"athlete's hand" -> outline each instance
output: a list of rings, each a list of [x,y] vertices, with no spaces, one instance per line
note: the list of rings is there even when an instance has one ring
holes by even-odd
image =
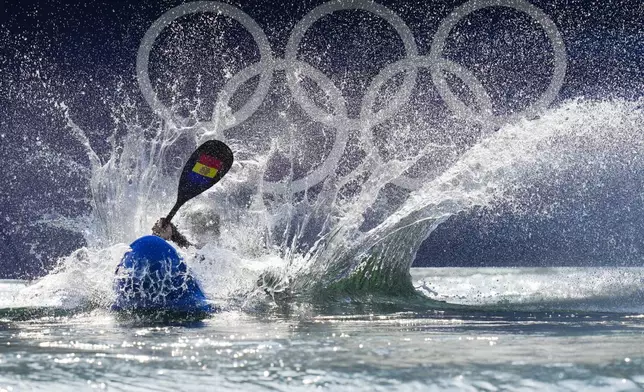
[[[166,240],[167,241],[171,241],[173,233],[173,229],[171,224],[165,224],[165,218],[160,218],[154,225],[152,229],[152,233]]]

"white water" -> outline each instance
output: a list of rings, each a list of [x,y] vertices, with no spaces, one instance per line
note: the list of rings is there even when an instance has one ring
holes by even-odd
[[[408,272],[420,244],[437,225],[456,213],[492,203],[501,203],[513,206],[513,197],[531,185],[545,180],[554,185],[563,184],[572,177],[593,180],[594,176],[619,164],[628,165],[629,170],[643,166],[642,103],[617,100],[599,102],[580,100],[567,102],[534,120],[526,120],[503,128],[475,144],[440,175],[427,181],[421,189],[410,193],[402,205],[372,229],[364,230],[365,210],[374,206],[384,186],[413,163],[415,159],[389,162],[387,171],[379,170],[350,194],[342,187],[359,176],[330,176],[321,191],[296,197],[268,197],[262,193],[262,178],[269,165],[269,155],[252,156],[253,148],[233,139],[229,141],[237,158],[232,170],[217,186],[187,204],[177,216],[176,223],[187,236],[197,242],[200,249],[190,248],[182,253],[210,296],[223,305],[235,303],[247,306],[264,294],[255,288],[259,274],[268,269],[298,293],[306,293],[357,276],[366,282],[379,281],[377,285],[363,282],[362,289],[395,293],[398,286],[409,285]],[[113,151],[104,163],[92,149],[82,130],[72,122],[73,115],[64,106],[70,130],[85,147],[92,167],[90,184],[93,208],[91,215],[71,219],[64,224],[84,233],[88,246],[61,260],[58,267],[46,277],[25,289],[19,299],[22,305],[44,305],[75,307],[88,303],[106,306],[112,299],[111,284],[114,269],[130,241],[148,233],[154,221],[165,214],[173,204],[181,158],[197,145],[200,135],[190,128],[158,127],[153,137],[144,137],[143,129],[132,122],[126,135],[112,138]],[[212,223],[218,216],[221,222],[220,235],[216,235]],[[311,229],[317,241],[311,246]],[[516,204],[515,211],[520,214],[522,206]]]
[[[451,303],[474,305],[509,305],[516,309],[524,309],[548,311],[577,309],[587,311],[638,313],[644,312],[642,283],[644,276],[644,269],[640,267],[561,267],[557,268],[441,268],[413,269],[412,274],[415,287],[430,298]]]
[[[308,390],[312,388],[336,391],[372,390],[435,391],[523,390],[528,391],[632,391],[641,389],[644,384],[642,369],[644,350],[640,345],[643,315],[615,313],[614,303],[607,308],[611,313],[569,311],[565,296],[588,297],[638,285],[643,269],[611,269],[579,268],[575,269],[521,268],[514,269],[414,268],[411,273],[416,282],[429,281],[444,299],[476,304],[519,299],[530,302],[558,300],[558,305],[549,304],[548,311],[440,310],[335,314],[299,313],[294,317],[265,317],[237,311],[224,312],[195,326],[134,326],[117,323],[108,312],[99,310],[68,317],[46,317],[0,324],[0,340],[4,343],[0,355],[0,389],[66,391],[72,386],[81,389],[149,390],[150,386],[162,391],[182,390],[201,391],[204,385],[217,385],[220,390]],[[5,296],[18,295],[16,282],[0,282],[0,304]],[[584,293],[575,291],[575,281],[585,279]],[[607,290],[598,280],[622,283]],[[596,301],[587,308],[601,308],[601,302]]]
[[[367,259],[374,255],[382,255],[375,264],[367,267],[385,270],[387,274],[408,270],[419,246],[433,228],[454,214],[478,206],[486,206],[493,202],[512,205],[514,196],[535,183],[546,181],[553,186],[563,185],[572,177],[593,181],[596,176],[610,170],[614,164],[625,165],[629,171],[642,165],[641,155],[644,139],[639,131],[643,117],[641,102],[588,102],[580,100],[566,103],[560,108],[551,110],[539,119],[508,126],[475,145],[439,177],[429,182],[420,190],[411,194],[404,205],[377,227],[365,233],[356,230],[355,214],[340,218],[339,233],[318,256],[326,261],[313,260],[314,264],[323,266],[327,271],[333,268],[340,269],[343,277],[357,270],[364,274],[359,265],[362,259]],[[522,208],[518,204],[515,209],[520,213]],[[336,280],[336,275],[324,276]]]

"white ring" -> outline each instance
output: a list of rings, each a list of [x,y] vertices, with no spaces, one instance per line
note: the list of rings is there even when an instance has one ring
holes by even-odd
[[[261,104],[268,92],[272,81],[272,69],[273,59],[272,52],[265,33],[252,18],[238,8],[219,2],[199,1],[181,5],[171,9],[158,18],[146,32],[138,51],[137,58],[137,78],[143,96],[152,109],[160,116],[166,120],[174,123],[187,124],[187,119],[174,115],[158,98],[151,84],[148,69],[149,57],[154,43],[163,30],[173,21],[185,15],[201,12],[211,12],[228,16],[236,20],[246,28],[253,37],[258,46],[261,58],[260,62],[265,65],[264,72],[262,72],[258,86],[248,102],[233,115],[234,119],[232,126],[240,123],[252,115]],[[211,119],[211,124],[216,119]]]
[[[405,58],[389,65],[381,71],[371,83],[363,100],[363,104],[361,108],[361,118],[377,116],[378,113],[372,113],[372,107],[375,102],[376,96],[382,85],[394,76],[412,67],[428,67],[432,65],[431,59],[426,56],[418,56],[414,58]],[[465,68],[447,59],[440,59],[437,65],[443,72],[447,71],[462,80],[468,87],[479,104],[482,116],[491,115],[492,107],[491,101],[489,96],[481,84],[471,72]],[[362,139],[368,150],[379,164],[382,165],[383,161],[379,154],[378,149],[372,144],[373,130],[372,126],[362,128]],[[412,191],[420,188],[426,182],[421,178],[414,178],[401,175],[392,181],[393,184]],[[490,121],[485,121],[480,124],[484,127],[482,133],[487,133],[491,131],[490,125]],[[453,94],[450,90],[448,94]]]
[[[294,193],[303,191],[319,183],[335,170],[341,158],[347,143],[349,135],[347,129],[342,122],[337,122],[337,117],[331,117],[328,122],[336,131],[333,146],[330,153],[321,165],[311,173],[304,177],[287,184],[279,181],[275,182],[264,181],[263,186],[264,191],[279,194],[289,191]],[[289,62],[277,59],[274,64],[274,70],[283,70],[296,68],[317,83],[321,90],[325,91],[336,105],[335,110],[346,118],[347,110],[340,91],[324,73],[307,63],[300,61]],[[238,87],[242,85],[252,78],[264,72],[264,65],[260,63],[253,63],[229,79],[218,96],[216,107],[225,107]],[[228,123],[220,124],[211,123],[203,123],[215,131],[208,131],[203,136],[207,136],[212,133],[224,130],[236,125]],[[218,136],[223,139],[223,134]]]
[[[298,48],[306,32],[315,22],[324,16],[340,10],[360,9],[370,12],[386,20],[396,31],[403,42],[407,56],[417,57],[418,50],[412,32],[400,17],[389,9],[379,4],[364,0],[357,0],[349,2],[341,0],[335,0],[321,5],[312,10],[299,21],[293,30],[289,38],[285,52],[285,61],[294,63],[297,59]],[[287,83],[295,99],[309,116],[315,120],[330,126],[339,123],[350,129],[361,129],[363,118],[357,119],[349,119],[346,115],[337,121],[337,117],[345,114],[338,114],[332,115],[320,108],[307,97],[294,73],[286,71]],[[391,105],[381,111],[380,122],[384,121],[388,116],[392,116],[404,103],[411,95],[416,81],[417,69],[413,69],[405,77],[399,94],[391,101]],[[341,98],[344,102],[344,97],[340,94]],[[331,122],[332,117],[336,118]]]
[[[263,190],[269,192],[277,194],[285,193],[289,191],[294,194],[308,189],[321,182],[330,175],[334,173],[345,149],[349,136],[348,129],[341,121],[337,121],[337,117],[327,113],[329,120],[325,122],[329,127],[334,127],[336,131],[332,150],[322,164],[318,166],[315,170],[303,178],[295,180],[288,184],[281,182],[269,182],[265,181],[263,185]],[[317,83],[320,88],[336,101],[336,110],[347,119],[347,112],[345,101],[342,97],[341,92],[329,78],[321,71],[307,63],[300,61],[276,61],[276,69],[292,69],[296,67],[306,74]],[[324,120],[319,122],[325,124]]]
[[[457,8],[442,22],[434,36],[429,57],[431,61],[430,71],[436,88],[449,107],[456,113],[462,113],[465,117],[477,121],[493,121],[495,126],[500,126],[506,123],[515,121],[525,116],[532,117],[540,113],[549,106],[556,97],[562,86],[566,71],[567,61],[565,48],[561,35],[553,21],[540,9],[523,0],[471,0]],[[488,118],[483,118],[474,112],[451,92],[437,62],[441,59],[446,40],[454,26],[462,19],[474,11],[493,6],[500,6],[512,8],[526,13],[541,25],[553,46],[555,61],[554,73],[548,88],[540,98],[521,112],[505,116],[492,116]]]

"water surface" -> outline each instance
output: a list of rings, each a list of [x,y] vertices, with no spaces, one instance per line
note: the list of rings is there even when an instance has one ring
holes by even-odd
[[[619,391],[639,390],[644,387],[644,345],[640,344],[644,327],[644,312],[610,310],[609,298],[619,299],[609,287],[632,287],[644,274],[644,269],[412,269],[413,280],[420,290],[436,290],[435,297],[471,304],[466,308],[437,306],[432,309],[398,303],[387,308],[365,307],[362,313],[347,304],[345,315],[340,305],[326,310],[307,304],[294,305],[287,311],[256,312],[228,310],[197,324],[157,325],[119,322],[103,308],[68,316],[35,318],[0,322],[0,388],[7,390],[45,390],[96,389],[119,390],[200,391],[210,387],[220,390],[307,390],[315,386],[328,390],[480,390],[484,391],[507,390]],[[7,304],[23,285],[5,280],[0,286],[0,303]],[[542,291],[543,285],[558,285],[562,290]],[[473,282],[479,284],[479,296],[471,296]],[[532,286],[525,286],[522,278],[534,281]],[[522,295],[517,294],[518,284],[525,288]],[[585,288],[581,279],[589,283]]]

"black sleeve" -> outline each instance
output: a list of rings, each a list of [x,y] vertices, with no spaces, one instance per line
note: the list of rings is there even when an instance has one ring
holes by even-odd
[[[177,230],[176,226],[173,225],[172,230],[172,236],[171,241],[183,248],[186,248],[192,245],[188,240],[183,234],[179,233],[179,230]]]
[[[185,248],[192,245],[186,238],[186,237],[181,234],[178,231],[174,230],[173,233],[171,240],[177,244],[179,246]]]
[[[172,227],[172,235],[171,240],[175,243],[180,247],[184,248],[188,247],[192,245],[178,230],[174,224],[170,223]]]

